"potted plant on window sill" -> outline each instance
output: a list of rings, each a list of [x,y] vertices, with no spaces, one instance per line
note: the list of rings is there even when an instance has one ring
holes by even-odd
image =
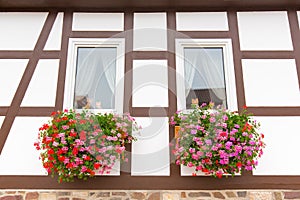
[[[176,164],[193,169],[192,175],[196,176],[200,174],[208,175],[220,178],[225,175],[229,175],[233,176],[240,173],[244,170],[252,171],[257,164],[257,160],[263,153],[263,149],[266,145],[263,141],[264,135],[258,132],[260,125],[257,121],[253,120],[245,108],[240,114],[220,107],[214,107],[213,102],[208,105],[204,104],[201,106],[194,106],[190,112],[178,111],[170,118],[170,125],[179,125],[177,136],[177,141],[173,153],[175,156]]]
[[[136,139],[130,133],[139,129],[134,119],[128,114],[120,115],[111,113],[99,114],[95,114],[84,110],[79,113],[74,110],[55,111],[51,115],[51,120],[39,129],[38,139],[35,145],[37,150],[40,151],[40,157],[44,167],[52,176],[57,175],[59,182],[67,182],[74,181],[75,178],[85,180],[96,175],[110,174],[115,164],[118,164],[119,160],[125,160],[124,155],[126,150],[125,145]]]

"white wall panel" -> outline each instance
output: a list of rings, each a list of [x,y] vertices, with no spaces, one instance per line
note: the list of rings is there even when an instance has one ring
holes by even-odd
[[[73,19],[72,30],[75,31],[123,31],[124,29],[124,14],[122,13],[74,13],[73,15]]]
[[[300,30],[300,11],[297,11],[298,25]]]
[[[133,60],[133,81],[132,104],[133,107],[168,107],[168,73],[167,60]]]
[[[63,13],[58,13],[57,17],[54,23],[51,31],[48,38],[47,42],[46,42],[44,50],[60,50],[61,48],[62,31],[63,21]]]
[[[267,146],[264,150],[264,155],[258,160],[259,162],[257,168],[253,173],[255,175],[300,175],[299,158],[299,146],[300,136],[299,131],[300,117],[255,117],[261,124],[261,131],[265,136],[264,140]]]
[[[180,12],[176,13],[176,27],[178,31],[228,31],[228,27],[227,14],[226,12]]]
[[[1,127],[3,122],[5,118],[4,116],[0,116],[0,129]]]
[[[253,59],[244,59],[242,61],[244,82],[246,102],[246,106],[300,106],[300,95],[295,61],[292,59],[269,59],[265,60]]]
[[[133,48],[134,50],[141,51],[145,50],[148,51],[167,50],[167,32],[166,13],[135,13],[134,16],[134,31],[133,36],[134,34]]]
[[[292,42],[291,38],[287,12],[281,11],[277,12],[238,12],[238,24],[240,40],[240,44],[241,50],[293,50]]]
[[[37,66],[30,83],[26,92],[23,100],[21,106],[55,106],[55,102],[57,85],[58,74],[59,64],[59,60],[57,59],[40,59]]]
[[[144,128],[140,132],[140,134],[136,133],[135,136],[137,136],[137,141],[133,142],[132,147],[132,164],[131,175],[151,176],[170,176],[169,161],[169,132],[168,117],[137,117],[136,122]]]
[[[48,173],[43,168],[41,160],[39,160],[39,152],[35,148],[33,144],[36,140],[38,135],[38,130],[40,126],[48,121],[48,118],[44,117],[16,117],[2,152],[0,156],[0,175],[45,175]]]
[[[37,13],[19,12],[0,12],[0,28],[1,26],[0,34],[0,50],[33,50],[41,31],[45,21],[48,13],[43,13],[35,12]]]
[[[1,89],[0,102],[0,106],[8,106],[10,105],[23,74],[25,69],[28,62],[28,60],[26,59],[0,59],[0,81]]]

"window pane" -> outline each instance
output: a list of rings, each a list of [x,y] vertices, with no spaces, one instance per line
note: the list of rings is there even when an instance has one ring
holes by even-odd
[[[226,98],[226,93],[224,72],[223,55],[223,48],[184,48],[184,59],[185,57],[184,66],[185,87],[186,103],[186,107],[187,109],[191,108],[191,105],[194,104],[202,105],[204,103],[214,102],[216,106],[217,105],[222,105],[227,107]]]
[[[78,48],[77,55],[77,67],[76,72],[75,93],[75,97],[74,102],[75,108],[96,109],[115,109],[115,102],[116,68],[116,64],[117,48],[113,48],[99,47],[95,48],[89,47],[82,47]]]

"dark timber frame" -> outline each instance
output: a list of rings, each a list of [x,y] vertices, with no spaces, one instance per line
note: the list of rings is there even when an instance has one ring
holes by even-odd
[[[175,53],[175,41],[182,33],[192,38],[232,38],[237,91],[238,107],[240,111],[245,104],[245,97],[241,59],[257,59],[288,58],[296,60],[299,83],[300,86],[300,31],[295,6],[300,8],[300,3],[296,2],[287,4],[292,9],[283,10],[288,12],[290,27],[294,50],[290,51],[240,51],[237,18],[237,12],[246,10],[250,11],[261,10],[281,10],[283,4],[278,0],[273,0],[273,3],[254,0],[250,6],[239,2],[223,3],[226,1],[218,1],[221,6],[216,6],[216,0],[210,1],[215,3],[203,3],[204,7],[193,7],[196,1],[190,0],[191,5],[177,9],[172,6],[154,1],[158,5],[151,10],[144,5],[134,9],[126,6],[122,9],[122,1],[118,1],[120,6],[116,8],[107,5],[99,9],[91,8],[98,1],[92,1],[90,8],[80,8],[80,0],[73,9],[64,9],[60,7],[56,10],[54,4],[48,3],[44,8],[26,7],[22,8],[12,5],[6,5],[0,0],[0,11],[45,11],[50,12],[48,16],[36,45],[33,51],[0,51],[0,59],[11,58],[27,58],[29,61],[11,105],[7,107],[0,107],[0,116],[5,116],[0,132],[0,154],[16,116],[49,116],[50,112],[63,108],[64,86],[65,82],[68,40],[72,37],[97,37],[106,38],[116,35],[124,37],[126,50],[125,61],[125,83],[124,112],[129,112],[136,117],[147,117],[151,109],[151,116],[170,117],[176,110],[176,95],[171,91],[176,91],[176,71]],[[209,177],[181,177],[179,166],[170,164],[171,175],[167,177],[132,176],[128,173],[123,173],[118,177],[97,177],[84,182],[80,181],[69,183],[58,184],[56,180],[48,176],[0,176],[0,189],[125,189],[169,189],[194,189],[300,189],[300,176],[255,176],[245,171],[241,177],[217,179]],[[133,29],[133,12],[153,12],[162,11],[167,13],[167,29],[176,30],[176,11],[227,11],[229,26],[229,31],[187,31],[176,34],[168,34],[168,51],[150,52],[133,51],[133,36],[132,31],[127,31]],[[169,67],[175,70],[168,72],[169,100],[169,107],[161,108],[146,108],[132,107],[132,63],[134,59],[167,59]],[[55,107],[20,107],[21,103],[38,61],[42,58],[60,59]],[[80,32],[72,31],[72,14],[74,12],[101,12],[105,11],[124,12],[124,33],[111,31],[99,32]],[[62,42],[60,51],[44,51],[43,49],[58,12],[64,12]],[[300,116],[300,107],[249,107],[248,110],[258,116]],[[172,141],[174,129],[170,127],[169,137]],[[130,167],[130,163],[121,167]],[[32,3],[36,0],[30,0],[24,4],[30,2]],[[176,6],[183,2],[178,0]],[[235,5],[234,10],[231,5]]]

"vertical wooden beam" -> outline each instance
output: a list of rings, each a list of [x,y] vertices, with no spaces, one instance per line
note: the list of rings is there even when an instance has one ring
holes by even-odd
[[[132,110],[132,80],[133,76],[132,67],[133,60],[132,56],[133,48],[133,21],[134,16],[133,12],[127,11],[129,12],[125,12],[124,22],[125,40],[125,67],[124,88],[124,100],[123,109],[124,113],[133,111]]]
[[[177,108],[176,79],[176,55],[175,48],[176,30],[176,12],[167,12],[167,35],[168,65],[168,85],[169,91],[168,89],[169,105],[169,111],[168,116],[172,115],[176,112]]]
[[[171,11],[167,12],[167,37],[168,59],[168,93],[169,103],[168,116],[170,117],[176,112],[177,108],[177,100],[176,79],[176,62],[175,41],[177,33],[176,28],[176,12],[174,11]],[[174,128],[173,126],[169,126],[169,138],[170,144],[171,144],[169,149],[170,153],[170,176],[173,178],[179,178],[180,176],[180,170],[179,166],[175,165],[174,160],[175,162],[175,158],[172,153],[175,143],[176,140],[174,136]]]
[[[66,71],[67,63],[67,59],[68,49],[69,39],[72,32],[72,25],[73,13],[71,12],[65,12],[64,15],[63,25],[62,36],[61,48],[60,55],[60,62],[59,67],[58,78],[56,96],[55,109],[58,110],[64,109],[63,108],[64,95],[65,83]]]
[[[132,109],[132,80],[133,76],[132,67],[133,57],[132,59],[133,43],[133,23],[134,17],[133,12],[129,11],[127,11],[128,12],[125,12],[124,22],[124,26],[125,48],[125,64],[124,85],[124,94],[123,111],[124,113],[128,112],[131,113]],[[126,145],[126,150],[125,157],[128,158],[128,162],[125,162],[121,164],[121,173],[120,171],[121,176],[130,177],[131,175],[131,164],[132,146],[133,145],[130,144]]]
[[[227,14],[229,26],[229,34],[232,40],[233,51],[234,63],[235,74],[236,84],[237,93],[238,109],[240,111],[242,110],[244,105],[246,105],[243,76],[242,65],[242,53],[240,49],[239,33],[238,29],[237,12],[235,11],[228,11]]]

